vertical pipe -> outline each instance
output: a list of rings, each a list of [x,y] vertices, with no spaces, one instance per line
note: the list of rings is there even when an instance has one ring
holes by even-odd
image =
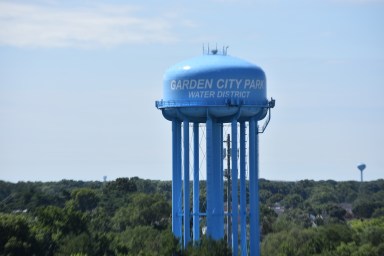
[[[232,150],[231,154],[232,158],[232,210],[232,252],[233,256],[237,256],[238,252],[238,192],[238,169],[237,164],[238,166],[237,155],[237,120],[232,120],[231,126],[232,136]]]
[[[181,206],[181,201],[182,189],[181,182],[182,184],[181,177],[181,122],[173,119],[172,124],[172,231],[176,238],[181,239],[182,237],[182,226],[181,211],[182,213]]]
[[[189,185],[190,180],[189,173],[189,121],[184,119],[183,123],[183,127],[184,133],[183,135],[184,143],[183,142],[184,147],[184,198],[183,202],[184,206],[184,238],[183,240],[184,244],[184,248],[186,248],[190,240],[190,195],[189,190],[190,192]]]
[[[240,232],[241,250],[241,254],[242,256],[246,256],[247,255],[247,251],[246,228],[246,166],[245,159],[246,155],[245,136],[245,122],[243,121],[244,122],[240,122],[240,223],[241,230]]]
[[[212,231],[212,238],[216,240],[221,238],[220,237],[220,190],[220,186],[219,177],[218,177],[220,173],[219,168],[219,154],[220,154],[218,146],[219,135],[218,130],[218,124],[214,121],[212,127],[213,151],[212,149],[213,155],[212,154],[213,159],[212,173],[213,182],[211,183],[212,187],[213,195],[212,200],[213,204],[212,221],[213,225],[212,226],[213,230]]]
[[[250,169],[250,205],[250,256],[260,256],[260,250],[259,246],[260,241],[259,218],[259,210],[258,187],[258,138],[257,123],[255,118],[251,118],[249,126],[249,153],[250,161],[249,159]]]
[[[232,242],[231,219],[231,171],[230,173],[231,167],[231,149],[230,142],[231,144],[230,135],[228,132],[227,137],[227,242],[228,246],[232,246]]]
[[[193,125],[194,143],[194,167],[193,188],[193,241],[195,242],[199,240],[200,239],[200,235],[199,210],[199,123],[194,123]]]
[[[223,178],[223,157],[222,159],[223,154],[222,137],[222,132],[223,132],[221,123],[216,123],[216,130],[215,143],[216,151],[215,149],[216,155],[216,176],[215,178],[217,186],[216,188],[217,206],[217,215],[216,219],[217,233],[217,238],[220,239],[224,238],[224,201]]]
[[[207,150],[206,154],[207,168],[207,232],[208,236],[215,240],[223,239],[224,233],[224,211],[222,206],[221,208],[223,197],[223,192],[220,192],[220,165],[221,158],[219,146],[221,146],[220,139],[220,133],[219,124],[217,123],[208,116],[206,127],[207,127],[206,137],[207,135]]]
[[[260,256],[260,240],[261,242],[260,235],[260,224],[259,216],[260,212],[259,207],[259,140],[258,125],[256,120],[255,123],[255,127],[256,131],[255,136],[255,145],[256,155],[255,153],[256,161],[256,166],[255,164],[256,170],[256,174],[255,181],[256,179],[255,188],[255,197],[256,205],[255,209],[256,213],[256,219],[255,217],[256,227],[257,227],[255,236],[256,238],[256,255]]]
[[[212,139],[213,133],[213,121],[209,114],[206,123],[206,173],[207,171],[206,180],[206,214],[207,236],[213,238],[213,234],[212,234],[214,226],[212,222],[213,221],[212,216],[214,205],[213,206],[214,200],[213,188],[212,186],[214,182],[212,174],[213,168],[213,137]]]

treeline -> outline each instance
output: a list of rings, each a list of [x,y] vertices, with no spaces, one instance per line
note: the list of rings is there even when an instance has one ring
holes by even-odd
[[[338,256],[384,256],[384,180],[380,180],[362,183],[353,181],[337,182],[331,180],[318,182],[307,180],[295,182],[276,182],[264,180],[260,180],[260,188],[262,239],[261,247],[263,255],[315,255]]]
[[[230,250],[224,240],[215,242],[205,238],[196,246],[190,246],[182,252],[179,242],[171,233],[171,199],[172,185],[170,181],[144,180],[133,176],[133,178],[121,178],[107,182],[88,182],[68,180],[57,182],[24,182],[12,183],[0,181],[0,255],[174,255],[230,255]],[[384,255],[384,180],[380,180],[362,183],[351,181],[343,182],[306,180],[295,182],[282,182],[263,180],[259,180],[261,215],[260,219],[262,239],[261,243],[262,255]],[[205,182],[201,181],[201,192],[200,209],[205,212]]]

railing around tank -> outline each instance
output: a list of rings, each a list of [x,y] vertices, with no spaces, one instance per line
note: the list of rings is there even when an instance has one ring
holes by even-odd
[[[156,108],[160,109],[164,108],[181,107],[211,107],[218,106],[216,107],[227,106],[248,106],[252,107],[269,108],[271,102],[266,101],[266,104],[260,104],[260,102],[252,101],[246,101],[242,99],[223,99],[225,100],[207,101],[200,101],[170,100],[172,101],[167,100],[167,101],[163,100],[157,101],[155,102]]]

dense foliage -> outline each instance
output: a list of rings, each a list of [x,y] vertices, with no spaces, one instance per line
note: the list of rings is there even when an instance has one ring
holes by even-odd
[[[65,180],[58,182],[26,182],[12,183],[0,181],[0,255],[167,255],[231,255],[230,250],[224,241],[213,241],[205,237],[196,245],[190,245],[182,252],[179,241],[171,234],[171,182],[146,180],[135,178],[122,178],[108,182],[88,182]],[[384,255],[384,180],[380,180],[362,183],[350,181],[346,182],[304,180],[296,182],[283,182],[260,180],[261,240],[262,255]],[[201,181],[201,208],[204,212],[205,183]]]
[[[384,255],[384,180],[360,183],[351,181],[346,182],[324,181],[317,182],[306,180],[295,182],[273,182],[264,180],[260,182],[260,195],[262,214],[261,224],[263,237],[261,245],[262,255],[293,255],[362,256],[380,256]]]

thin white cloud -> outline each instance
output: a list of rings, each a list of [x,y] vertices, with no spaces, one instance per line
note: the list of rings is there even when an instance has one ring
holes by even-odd
[[[52,4],[40,4],[14,3],[6,1],[0,3],[0,45],[8,45],[22,47],[108,47],[125,44],[140,43],[166,43],[173,42],[177,40],[176,36],[172,33],[172,21],[167,17],[158,16],[156,17],[141,17],[138,13],[139,9],[126,5],[94,5],[86,7],[65,7]]]

